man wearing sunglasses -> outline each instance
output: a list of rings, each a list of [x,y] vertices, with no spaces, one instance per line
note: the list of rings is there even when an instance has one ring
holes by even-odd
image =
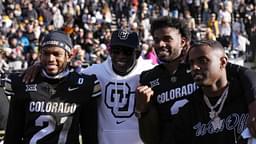
[[[95,74],[100,82],[102,92],[102,96],[98,100],[98,138],[99,144],[141,144],[143,143],[140,138],[137,118],[135,115],[135,94],[136,88],[139,82],[139,76],[143,70],[147,70],[153,68],[153,66],[149,61],[143,60],[140,56],[141,49],[139,46],[139,40],[138,36],[136,32],[132,32],[128,30],[117,30],[112,33],[110,44],[110,50],[109,48],[110,55],[107,60],[100,64],[95,64],[87,68],[82,70],[81,73],[90,74]],[[33,75],[28,73],[25,75],[28,76],[25,81],[34,80],[29,76]]]
[[[137,118],[135,116],[135,91],[139,81],[139,76],[142,71],[147,70],[153,68],[153,66],[150,62],[146,61],[139,57],[140,55],[139,39],[137,33],[126,30],[117,30],[112,33],[110,45],[110,57],[106,61],[101,64],[92,65],[90,68],[84,69],[83,73],[92,74],[96,74],[96,75],[100,82],[103,93],[98,102],[98,113],[99,121],[98,127],[99,144],[142,144],[139,134]]]

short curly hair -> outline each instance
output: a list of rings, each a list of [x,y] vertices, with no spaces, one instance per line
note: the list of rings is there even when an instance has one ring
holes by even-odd
[[[189,41],[191,41],[191,32],[189,28],[188,27],[187,23],[183,20],[176,18],[168,16],[163,16],[152,20],[151,25],[151,34],[153,35],[155,31],[155,30],[166,27],[170,27],[178,29],[182,37],[186,38]]]

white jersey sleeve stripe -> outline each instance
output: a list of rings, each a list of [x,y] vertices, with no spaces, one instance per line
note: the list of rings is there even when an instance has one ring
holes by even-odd
[[[5,90],[5,92],[4,92],[6,96],[13,96],[14,94],[14,92],[12,92]]]
[[[5,84],[4,88],[5,92],[4,93],[8,96],[10,96],[14,95],[14,94],[11,83],[11,79],[6,78],[5,80]]]

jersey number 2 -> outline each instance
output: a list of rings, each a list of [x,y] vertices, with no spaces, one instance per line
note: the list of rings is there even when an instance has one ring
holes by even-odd
[[[47,127],[44,128],[39,131],[31,138],[30,143],[31,144],[36,144],[38,140],[42,139],[43,138],[53,132],[54,132],[57,123],[56,120],[50,115],[41,115],[36,119],[35,124],[37,126],[43,126],[45,122],[48,124]],[[59,136],[58,143],[56,144],[65,144],[66,142],[68,132],[72,122],[72,117],[63,117],[60,122],[61,124],[64,123],[61,131]]]

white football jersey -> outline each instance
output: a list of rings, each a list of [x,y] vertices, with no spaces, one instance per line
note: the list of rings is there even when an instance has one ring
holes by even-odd
[[[99,98],[98,107],[98,119],[99,117],[98,126],[98,130],[99,144],[142,144],[139,134],[138,121],[134,114],[135,110],[135,91],[137,86],[139,82],[139,77],[142,71],[147,70],[153,68],[153,66],[149,61],[139,58],[137,64],[131,72],[125,76],[118,75],[113,71],[110,56],[107,60],[100,64],[95,64],[81,71],[82,73],[91,74],[95,74],[100,82],[101,87],[102,91],[102,97]]]

